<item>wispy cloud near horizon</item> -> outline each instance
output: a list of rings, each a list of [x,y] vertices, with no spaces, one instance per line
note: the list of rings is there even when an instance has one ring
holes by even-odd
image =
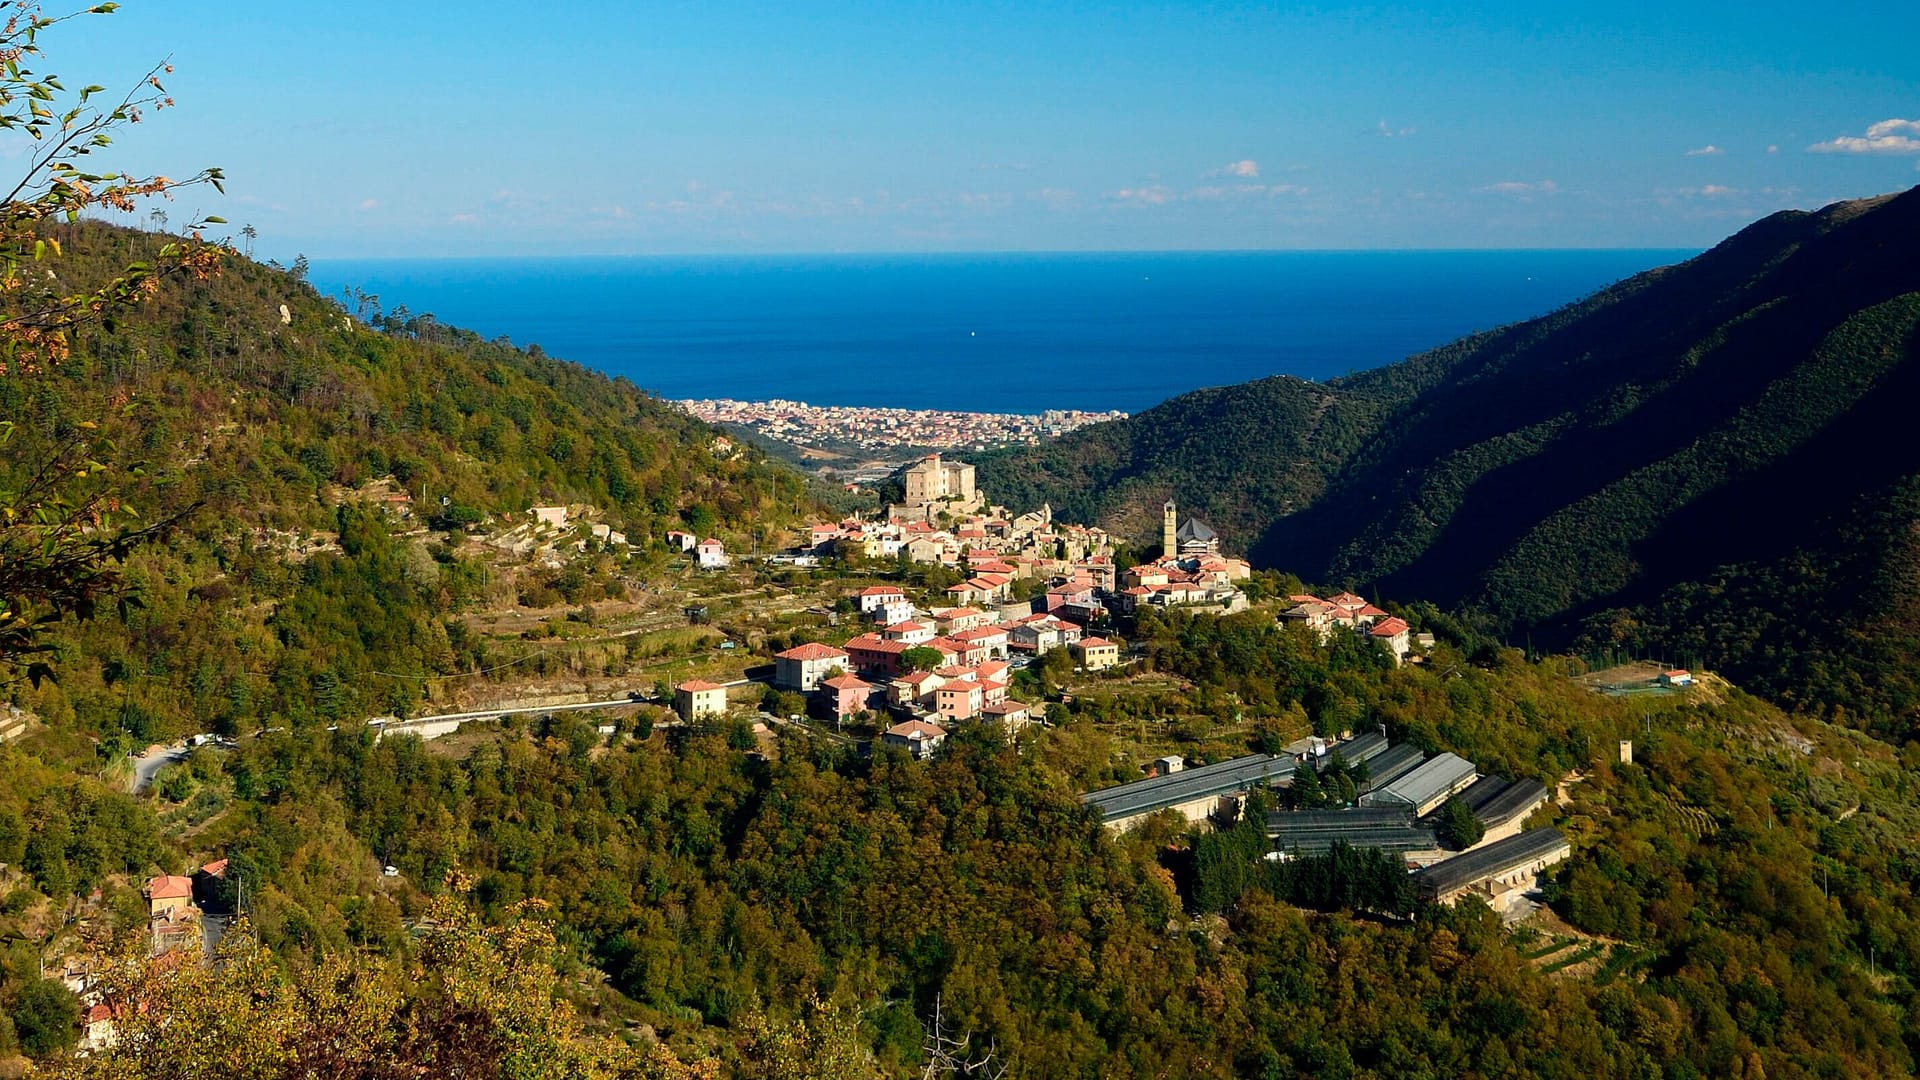
[[[1716,145],[1709,144],[1699,148],[1686,151],[1686,156],[1692,157],[1711,156],[1723,156],[1725,151]]]
[[[1118,189],[1111,197],[1117,202],[1128,205],[1145,206],[1158,206],[1167,204],[1177,197],[1166,185],[1154,185],[1146,187]]]
[[[1501,181],[1474,189],[1477,193],[1511,196],[1524,196],[1556,193],[1559,189],[1556,183],[1551,178],[1535,182],[1513,181]]]

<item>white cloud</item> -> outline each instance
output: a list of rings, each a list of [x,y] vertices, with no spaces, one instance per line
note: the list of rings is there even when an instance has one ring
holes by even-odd
[[[1513,196],[1523,196],[1539,194],[1549,194],[1559,191],[1557,186],[1553,180],[1543,180],[1536,182],[1508,181],[1499,182],[1476,189],[1479,193]]]
[[[1047,187],[1031,193],[1028,198],[1043,203],[1052,209],[1061,209],[1075,204],[1078,200],[1077,192],[1067,189]]]
[[[1770,144],[1765,151],[1769,154],[1776,154],[1780,151],[1778,145]]]
[[[1686,151],[1686,156],[1694,157],[1703,156],[1719,156],[1724,155],[1725,151],[1715,145],[1710,144],[1696,149]]]
[[[957,197],[958,203],[963,207],[971,209],[993,209],[1005,206],[1012,201],[1012,194],[1000,192],[962,192]]]
[[[1205,174],[1207,178],[1228,177],[1245,178],[1249,179],[1258,177],[1260,173],[1259,165],[1254,161],[1249,159],[1243,159],[1220,167]]]
[[[1151,206],[1163,205],[1172,201],[1176,197],[1170,189],[1163,185],[1154,185],[1149,187],[1121,189],[1113,193],[1112,198],[1119,202],[1132,205]]]
[[[377,198],[367,198],[362,200],[357,204],[357,208],[362,211],[369,211],[375,209],[379,206],[379,202]]]
[[[1380,120],[1372,133],[1381,138],[1390,138],[1411,136],[1418,130],[1412,126],[1396,128],[1388,124],[1385,120]]]
[[[1875,154],[1899,154],[1920,153],[1920,121],[1894,118],[1870,124],[1863,136],[1841,136],[1806,147],[1808,152],[1817,153]]]
[[[1896,118],[1878,122],[1868,127],[1866,135],[1870,138],[1875,138],[1897,134],[1920,135],[1920,121],[1900,119]]]

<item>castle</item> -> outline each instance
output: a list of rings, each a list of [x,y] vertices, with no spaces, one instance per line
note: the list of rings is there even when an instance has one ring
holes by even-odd
[[[983,507],[985,501],[975,486],[975,466],[959,461],[945,462],[936,452],[906,468],[903,474],[905,493],[904,502],[888,507],[888,518],[928,521],[942,510],[957,515],[975,512]]]

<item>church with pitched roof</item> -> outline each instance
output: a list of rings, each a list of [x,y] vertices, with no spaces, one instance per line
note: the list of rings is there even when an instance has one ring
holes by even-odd
[[[1221,543],[1219,535],[1203,521],[1190,517],[1183,521],[1179,520],[1176,503],[1170,499],[1163,506],[1163,559],[1198,559],[1219,557]]]

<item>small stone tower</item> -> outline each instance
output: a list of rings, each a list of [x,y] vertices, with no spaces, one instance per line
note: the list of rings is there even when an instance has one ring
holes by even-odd
[[[1170,498],[1163,506],[1163,558],[1168,559],[1174,558],[1178,555],[1177,532],[1177,512],[1175,502]]]

